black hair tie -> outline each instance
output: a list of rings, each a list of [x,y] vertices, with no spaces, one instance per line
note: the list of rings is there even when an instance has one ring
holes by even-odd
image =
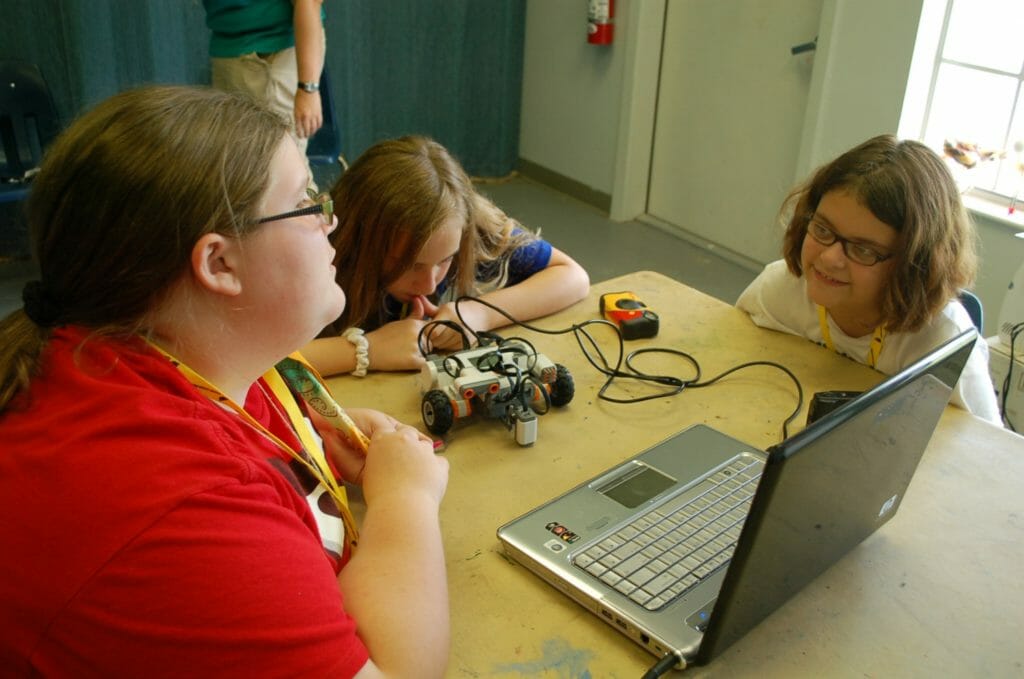
[[[22,298],[24,306],[24,311],[30,320],[40,327],[46,328],[55,326],[61,314],[61,310],[41,281],[35,280],[26,283],[22,292]]]

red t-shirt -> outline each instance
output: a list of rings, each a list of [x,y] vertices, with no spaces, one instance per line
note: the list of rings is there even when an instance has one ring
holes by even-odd
[[[336,579],[339,562],[323,548],[312,513],[284,452],[240,419],[202,396],[170,363],[139,340],[126,344],[93,338],[83,345],[81,330],[58,329],[44,351],[40,376],[0,414],[0,664],[0,673],[58,676],[351,676],[365,664],[369,655],[344,607]],[[294,437],[261,390],[251,390],[246,408],[273,432],[290,443]]]

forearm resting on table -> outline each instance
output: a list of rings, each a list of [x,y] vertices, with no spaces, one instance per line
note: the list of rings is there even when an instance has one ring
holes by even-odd
[[[589,292],[589,277],[585,270],[574,261],[556,250],[552,255],[553,264],[518,284],[482,295],[481,299],[501,309],[516,320],[527,321],[559,311],[583,299]],[[506,317],[491,309],[486,309],[486,330],[508,325],[510,321]],[[562,261],[556,261],[556,255],[561,255]]]
[[[407,677],[441,677],[447,664],[450,640],[449,608],[444,556],[436,500],[414,493],[397,501],[369,505],[362,526],[360,543],[351,562],[342,570],[339,581],[346,609],[358,623],[361,637],[368,648],[373,662],[386,676]]]
[[[317,338],[302,348],[301,353],[312,366],[322,375],[326,376],[352,372],[356,367],[356,348],[350,341],[340,336]]]

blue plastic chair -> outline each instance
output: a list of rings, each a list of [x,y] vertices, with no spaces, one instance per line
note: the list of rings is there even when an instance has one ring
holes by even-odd
[[[40,163],[45,149],[59,133],[59,122],[51,93],[37,66],[28,62],[13,60],[0,60],[0,139],[3,155],[0,159],[0,203],[23,201],[28,196],[31,176]]]
[[[961,290],[958,298],[960,302],[964,307],[979,333],[983,333],[984,317],[982,304],[979,298],[973,293],[967,290]]]
[[[320,92],[323,109],[323,125],[309,141],[306,153],[311,165],[328,165],[332,166],[340,163],[343,169],[347,166],[341,153],[340,131],[335,110],[335,105],[326,67],[322,71],[320,82]]]

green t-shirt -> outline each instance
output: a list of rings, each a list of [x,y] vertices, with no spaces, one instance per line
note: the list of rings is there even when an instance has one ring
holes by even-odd
[[[209,51],[211,57],[234,57],[253,52],[272,53],[294,46],[295,42],[293,26],[293,6],[291,0],[204,0],[206,23],[212,32]]]

